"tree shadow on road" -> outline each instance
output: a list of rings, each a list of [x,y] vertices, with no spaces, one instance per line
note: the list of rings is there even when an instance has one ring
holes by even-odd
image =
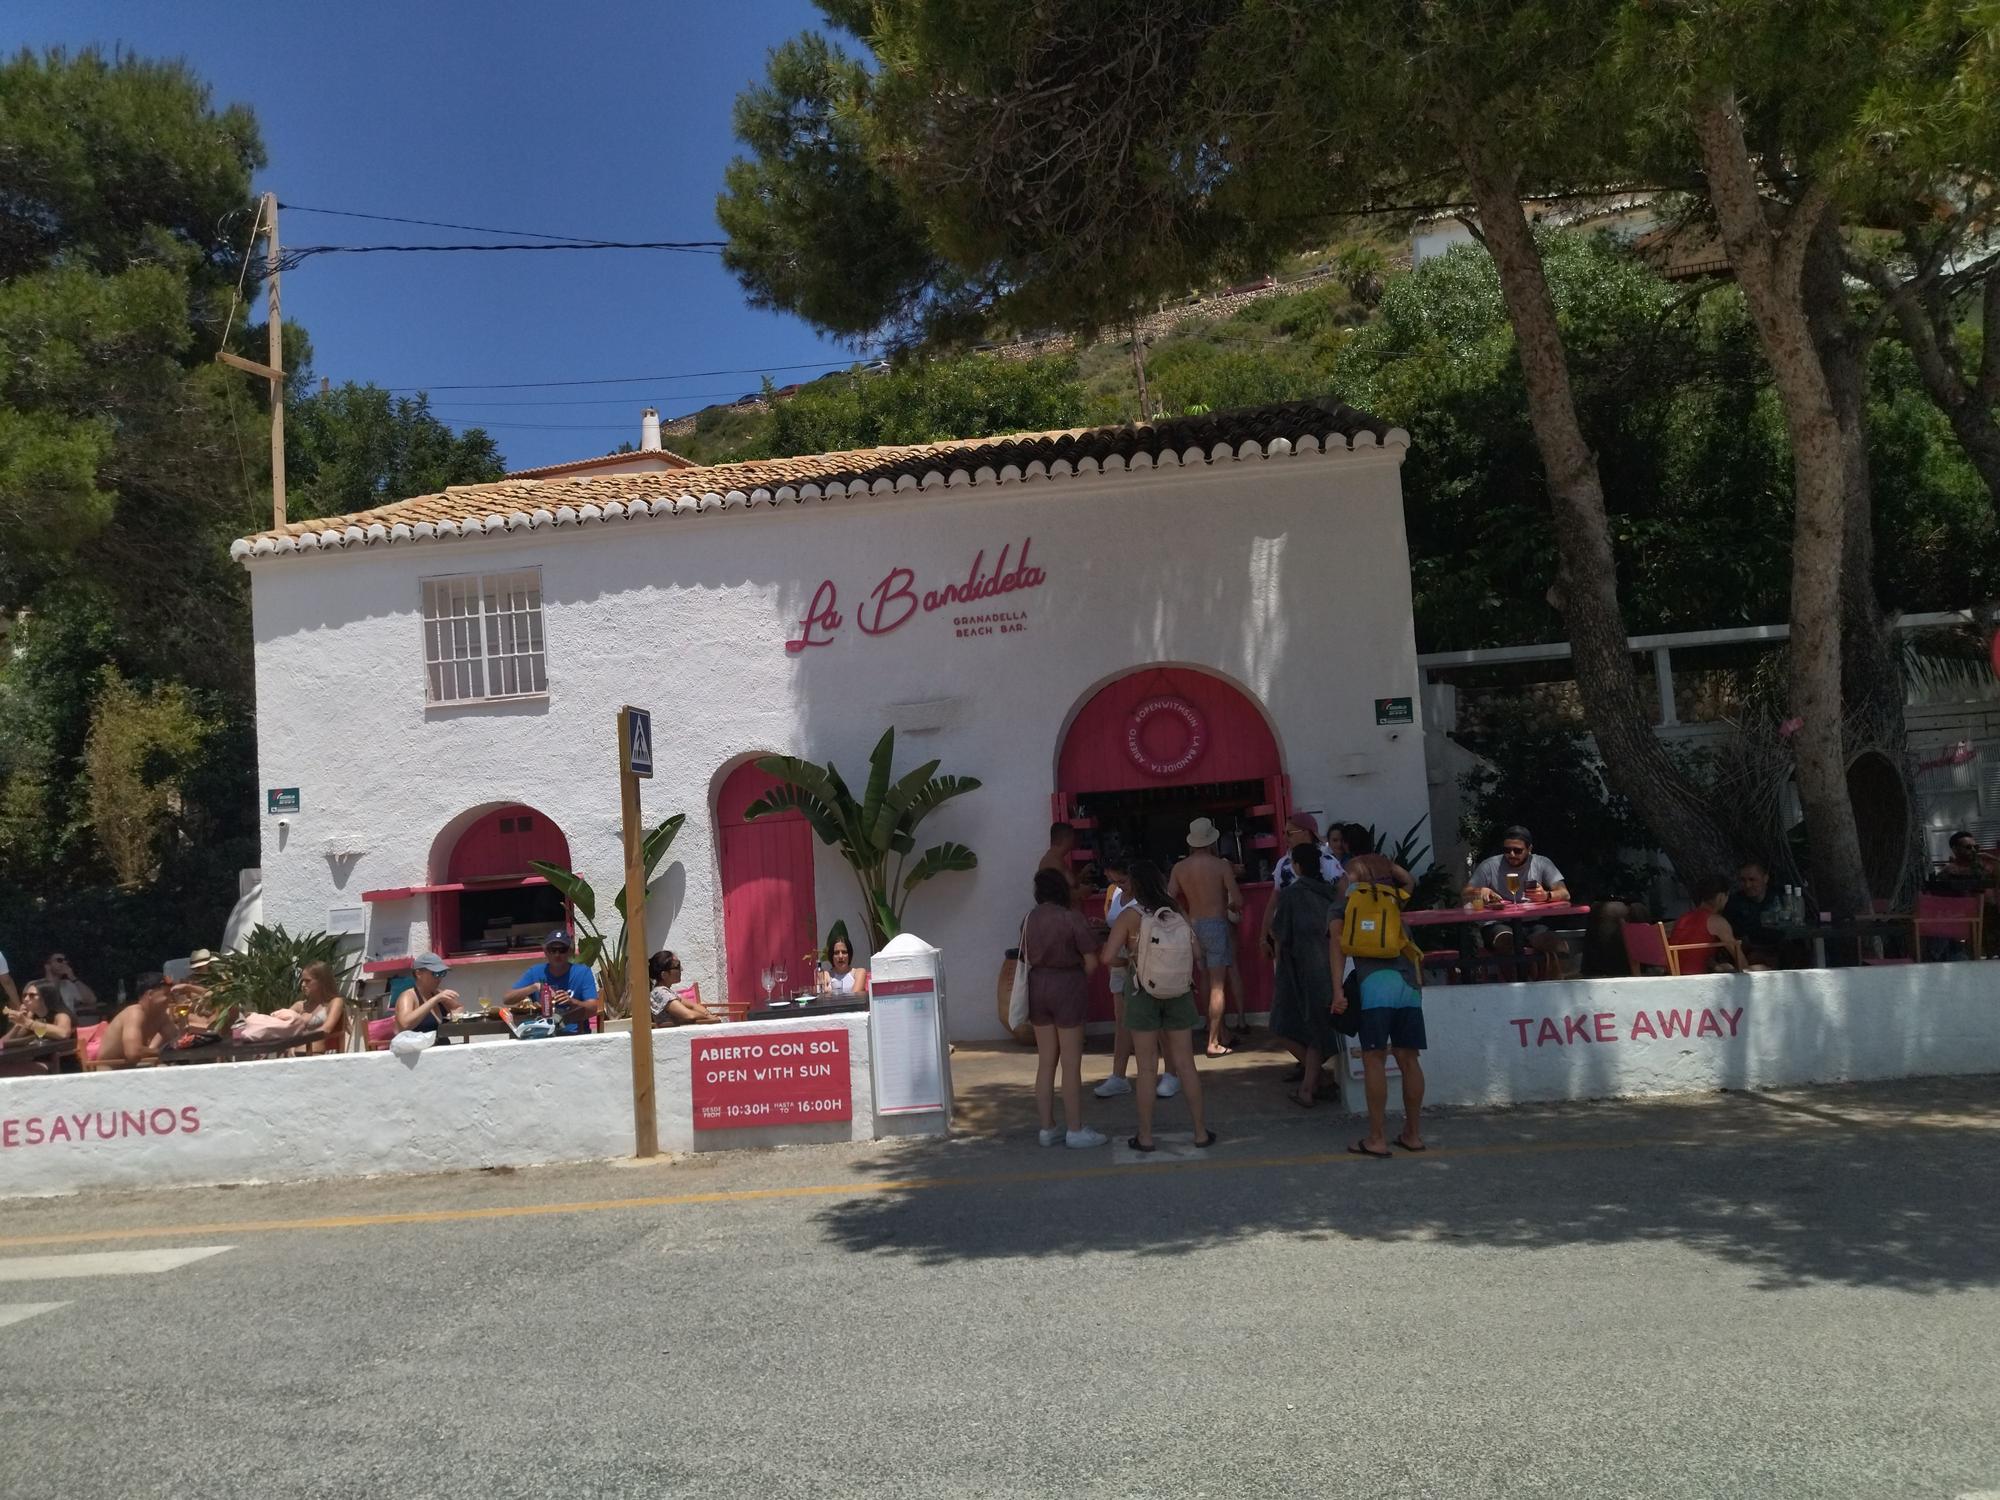
[[[817,1217],[831,1244],[854,1253],[912,1258],[922,1264],[1111,1254],[1172,1258],[1273,1233],[1311,1241],[1411,1242],[1527,1250],[1672,1242],[1746,1269],[1761,1289],[1827,1283],[1931,1293],[2000,1283],[2000,1108],[1984,1079],[1897,1086],[1895,1095],[1830,1089],[1803,1096],[1733,1094],[1689,1102],[1568,1106],[1434,1120],[1435,1153],[1380,1163],[1345,1155],[1355,1122],[1338,1110],[1312,1116],[1216,1114],[1235,1127],[1212,1159],[1116,1166],[1104,1154],[1038,1150],[1031,1140],[925,1142],[873,1166],[884,1186],[826,1208]]]

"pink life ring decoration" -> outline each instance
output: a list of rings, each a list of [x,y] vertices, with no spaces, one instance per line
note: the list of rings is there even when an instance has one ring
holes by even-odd
[[[1160,696],[1143,701],[1132,710],[1128,719],[1125,743],[1129,758],[1141,769],[1159,778],[1176,775],[1195,765],[1205,753],[1209,739],[1207,722],[1193,704],[1180,696]],[[1147,728],[1156,720],[1179,726],[1178,731],[1170,729],[1154,732],[1155,745],[1167,734],[1177,735],[1178,745],[1163,752],[1148,747]]]

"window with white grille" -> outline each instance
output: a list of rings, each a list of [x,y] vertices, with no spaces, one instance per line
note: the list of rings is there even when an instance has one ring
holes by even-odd
[[[543,694],[547,689],[541,578],[539,568],[506,573],[455,575],[422,580],[428,704],[497,700]]]

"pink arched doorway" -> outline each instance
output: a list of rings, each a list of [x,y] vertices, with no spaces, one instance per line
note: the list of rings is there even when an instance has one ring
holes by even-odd
[[[570,852],[565,835],[555,821],[528,805],[510,804],[486,811],[460,833],[445,860],[441,879],[432,891],[432,945],[443,955],[538,952],[549,930],[568,923],[567,905],[559,893],[532,869],[535,860],[570,870]]]
[[[804,815],[791,811],[746,821],[742,811],[774,785],[773,778],[748,761],[726,776],[717,795],[716,814],[724,926],[727,998],[731,1014],[739,1016],[764,999],[759,975],[776,962],[797,968],[803,955],[817,948],[812,834]]]
[[[1268,1009],[1269,975],[1255,944],[1270,895],[1269,872],[1281,853],[1278,838],[1290,809],[1290,794],[1279,743],[1260,705],[1243,690],[1219,676],[1184,667],[1141,668],[1098,689],[1071,718],[1058,752],[1052,817],[1079,829],[1078,864],[1089,865],[1115,844],[1128,857],[1148,857],[1165,869],[1185,850],[1186,825],[1196,817],[1209,817],[1224,833],[1218,850],[1238,864],[1246,900],[1238,941],[1246,1005],[1251,1012]],[[1093,985],[1092,1020],[1111,1020],[1110,997],[1101,976]]]

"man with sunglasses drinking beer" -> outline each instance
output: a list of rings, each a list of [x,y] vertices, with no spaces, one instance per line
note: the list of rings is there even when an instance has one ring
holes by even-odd
[[[557,929],[544,940],[544,962],[527,969],[503,998],[507,1004],[537,996],[546,986],[550,1003],[549,1012],[563,1034],[575,1034],[589,1031],[589,1018],[601,1009],[595,976],[589,968],[571,963],[573,945],[567,931]]]

